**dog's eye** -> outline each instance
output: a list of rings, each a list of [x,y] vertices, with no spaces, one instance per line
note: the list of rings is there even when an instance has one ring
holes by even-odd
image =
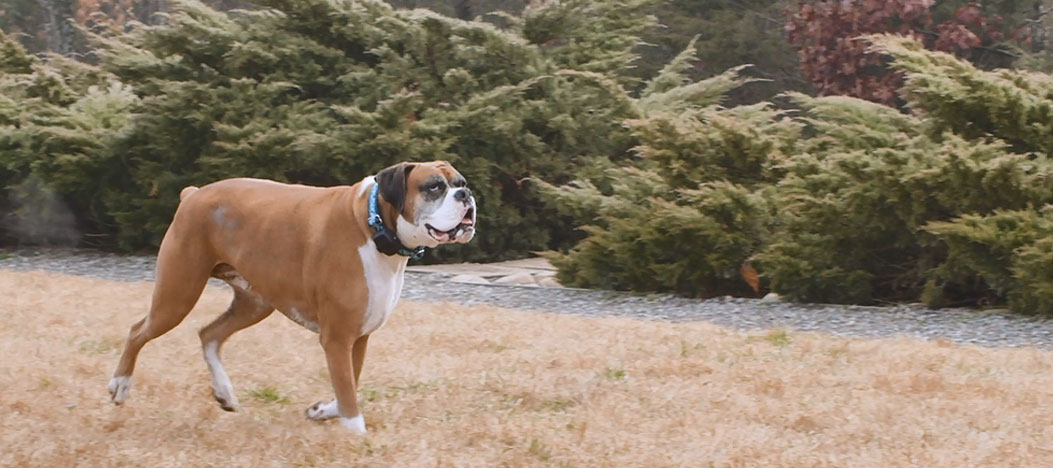
[[[427,191],[432,192],[437,192],[442,189],[443,184],[439,183],[434,183],[429,185],[426,189]]]

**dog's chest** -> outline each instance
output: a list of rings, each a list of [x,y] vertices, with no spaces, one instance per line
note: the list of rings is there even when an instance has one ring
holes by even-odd
[[[361,334],[365,335],[374,332],[384,325],[392,313],[398,301],[402,289],[405,269],[408,259],[398,256],[387,256],[378,252],[372,240],[358,248],[363,267],[363,271],[368,291],[368,301],[363,321]]]

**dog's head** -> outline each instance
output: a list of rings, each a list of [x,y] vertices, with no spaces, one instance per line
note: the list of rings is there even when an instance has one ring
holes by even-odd
[[[401,163],[382,170],[375,177],[381,197],[395,208],[398,214],[395,229],[398,237],[406,247],[413,248],[420,246],[433,247],[441,244],[469,242],[475,236],[476,203],[464,177],[444,160],[425,163]]]

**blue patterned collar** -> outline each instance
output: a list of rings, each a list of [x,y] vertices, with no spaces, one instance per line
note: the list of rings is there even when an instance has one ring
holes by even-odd
[[[375,231],[373,239],[379,252],[389,255],[396,254],[418,260],[423,257],[425,250],[425,246],[420,246],[414,249],[410,249],[404,246],[398,239],[395,233],[386,228],[380,215],[379,196],[379,183],[374,183],[369,197],[368,214],[369,214],[368,223]]]

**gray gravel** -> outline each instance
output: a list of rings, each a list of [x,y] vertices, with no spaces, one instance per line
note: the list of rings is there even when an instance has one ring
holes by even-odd
[[[931,310],[915,305],[876,307],[795,304],[736,298],[697,300],[665,295],[636,295],[603,291],[451,283],[441,274],[407,273],[403,296],[407,300],[436,302],[445,301],[468,305],[480,304],[586,316],[620,316],[679,322],[688,321],[704,321],[739,330],[751,330],[780,328],[803,331],[818,331],[849,336],[905,336],[928,339],[940,339],[991,347],[1022,347],[1053,348],[1053,320],[960,309]],[[83,250],[61,249],[0,251],[0,269],[21,270],[44,270],[121,281],[153,281],[155,260],[154,256],[122,256]]]

